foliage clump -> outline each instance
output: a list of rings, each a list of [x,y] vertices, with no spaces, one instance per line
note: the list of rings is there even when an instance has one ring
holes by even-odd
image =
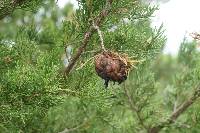
[[[13,7],[7,4],[0,7],[0,19],[3,15],[5,18],[0,22],[0,31],[5,34],[0,34],[0,71],[1,75],[0,80],[0,132],[43,132],[52,133],[65,131],[90,133],[97,132],[121,133],[138,132],[175,132],[198,131],[199,127],[199,105],[194,103],[199,96],[198,90],[199,74],[199,51],[195,42],[190,43],[185,40],[181,45],[178,56],[175,58],[160,54],[165,42],[162,25],[158,28],[152,28],[150,19],[153,13],[157,8],[145,4],[140,1],[124,0],[118,0],[114,1],[110,0],[78,0],[79,8],[73,11],[72,5],[67,5],[62,9],[58,8],[53,1],[26,1],[21,5]],[[110,84],[106,90],[102,84],[102,80],[96,75],[94,59],[96,56],[96,62],[100,57],[103,58],[100,62],[105,60],[107,66],[99,66],[96,63],[96,68],[110,66],[115,72],[109,73],[107,68],[104,74],[109,75],[112,80],[120,82],[127,80],[119,85],[114,85]],[[104,43],[108,51],[105,53],[99,53],[99,44],[102,39],[96,30],[93,26],[93,22],[101,29]],[[41,7],[37,13],[18,10],[12,11],[18,7],[29,10],[36,4]],[[71,64],[73,64],[68,75],[64,77],[63,70]],[[13,13],[11,17],[6,17],[4,12],[8,5],[11,10],[6,15]],[[133,61],[134,68],[130,69],[132,63],[129,58]],[[118,65],[113,67],[111,61]],[[192,105],[191,109],[185,110]],[[41,6],[42,2],[47,4]]]

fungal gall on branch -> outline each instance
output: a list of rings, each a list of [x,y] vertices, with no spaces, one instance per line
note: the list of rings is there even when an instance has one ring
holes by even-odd
[[[103,52],[95,56],[95,69],[99,77],[100,77],[105,80],[105,86],[107,89],[109,81],[117,82],[120,84],[127,79],[128,74],[130,70],[133,65],[133,61],[131,61],[129,57],[127,55],[123,54],[119,54],[114,52],[108,51],[103,51]]]

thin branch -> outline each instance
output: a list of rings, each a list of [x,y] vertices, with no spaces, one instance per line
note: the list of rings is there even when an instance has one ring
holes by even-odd
[[[135,103],[134,105],[134,100],[133,99],[129,94],[131,93],[129,93],[127,88],[126,87],[125,82],[124,84],[124,88],[123,86],[125,94],[128,99],[128,102],[131,109],[133,113],[135,112],[137,117],[139,121],[139,125],[140,123],[142,127],[147,131],[148,131],[148,126],[146,125],[145,124],[139,110],[137,109]]]
[[[177,124],[175,126],[179,128],[189,128],[187,129],[191,128],[191,126],[183,123],[179,123],[178,122],[174,123]]]
[[[101,30],[100,31],[99,26],[95,25],[93,21],[93,25],[95,29],[96,29],[100,38],[101,44],[100,42],[101,46],[101,50],[103,51],[106,51],[104,44],[103,36]]]
[[[57,133],[68,133],[73,132],[83,127],[87,124],[88,121],[84,121],[83,123],[73,128],[67,129],[69,128],[66,128],[62,131]]]
[[[114,129],[119,129],[119,127],[114,125],[115,124],[113,124],[108,120],[104,119],[106,118],[100,117],[99,118],[110,126]]]
[[[194,92],[192,96],[183,103],[172,113],[168,119],[163,122],[159,123],[161,124],[155,126],[149,129],[151,130],[147,131],[150,133],[157,133],[163,129],[164,127],[168,126],[176,121],[176,119],[188,109],[200,96],[200,87],[198,87],[198,89]]]
[[[178,96],[176,94],[175,98],[173,110],[173,112],[175,112],[178,106]]]
[[[93,59],[95,58],[95,56],[90,58],[86,61],[84,62],[86,63],[80,64],[82,65],[75,70],[77,70],[81,69],[88,63]]]
[[[93,50],[91,51],[86,51],[82,54],[93,53],[95,55],[101,52],[100,50]]]
[[[93,26],[92,25],[88,28],[90,29],[85,33],[83,41],[81,43],[79,48],[77,52],[72,58],[68,66],[66,67],[65,67],[64,71],[64,75],[67,76],[70,72],[78,60],[80,56],[81,56],[85,49],[95,30]],[[95,20],[95,22],[94,22],[96,26],[100,26],[102,22],[109,13],[110,8],[112,3],[113,3],[113,0],[107,0],[107,3],[105,8],[103,9]]]

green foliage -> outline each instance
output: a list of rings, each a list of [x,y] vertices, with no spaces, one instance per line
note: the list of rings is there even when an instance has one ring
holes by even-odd
[[[1,45],[1,50],[4,50],[1,54],[1,66],[4,66],[1,69],[1,91],[0,95],[1,103],[1,107],[4,109],[0,111],[1,117],[1,123],[8,128],[14,128],[14,132],[17,129],[23,130],[29,132],[30,129],[25,127],[29,126],[40,118],[44,117],[46,112],[48,108],[53,106],[60,102],[62,97],[56,94],[60,91],[59,76],[58,78],[57,74],[59,67],[59,61],[57,58],[56,51],[45,52],[41,51],[37,45],[33,41],[29,40],[29,36],[26,31],[21,30],[19,33],[20,35],[16,37],[15,44],[11,45],[12,46]]]
[[[190,96],[197,87],[199,84],[199,52],[197,49],[198,46],[196,42],[188,42],[186,38],[185,38],[180,47],[178,55],[176,58],[168,56],[163,57],[161,57],[165,59],[160,59],[156,62],[156,66],[155,69],[157,77],[163,76],[161,77],[163,78],[158,79],[158,86],[163,88],[165,90],[160,90],[160,93],[163,98],[163,109],[164,107],[166,112],[168,110],[170,113],[174,110]],[[193,133],[197,131],[199,127],[194,125],[200,120],[198,119],[199,115],[199,114],[195,112],[197,111],[199,107],[198,104],[194,104],[192,108],[189,109],[186,113],[182,115],[174,125],[164,129],[167,132],[191,132],[191,128]],[[193,115],[191,117],[191,114],[195,114]],[[166,80],[169,79],[171,80]],[[193,124],[190,123],[192,122]]]
[[[67,5],[62,9],[58,8],[53,1],[40,1],[36,0],[21,4],[20,7],[27,10],[37,9],[44,2],[46,3],[35,13],[20,10],[16,10],[11,17],[4,18],[0,23],[1,28],[0,32],[5,33],[0,35],[0,102],[0,132],[25,132],[29,133],[36,132],[52,133],[64,131],[91,133],[97,132],[114,133],[147,132],[147,128],[160,123],[164,119],[168,118],[168,115],[172,113],[174,109],[188,98],[198,84],[199,78],[199,53],[196,48],[197,44],[194,42],[190,43],[185,40],[181,45],[178,57],[173,57],[159,54],[163,48],[165,41],[162,24],[157,30],[151,27],[150,17],[157,8],[146,5],[139,1],[125,0],[115,0],[110,8],[110,13],[100,25],[106,49],[121,53],[125,53],[134,60],[140,61],[131,71],[126,82],[120,85],[114,85],[110,83],[108,89],[104,88],[103,81],[96,74],[93,62],[95,54],[99,51],[100,47],[99,35],[95,32],[74,68],[68,77],[64,78],[62,72],[64,65],[62,57],[65,55],[65,48],[70,46],[73,50],[66,54],[72,56],[77,52],[85,33],[99,14],[106,6],[106,1],[94,0],[83,0],[79,1],[79,9],[73,10],[72,5]],[[163,132],[197,132],[199,128],[199,108],[198,104],[194,104],[191,108],[180,117],[175,124],[164,128]],[[180,127],[186,125],[186,130]],[[0,9],[0,15],[4,12]]]

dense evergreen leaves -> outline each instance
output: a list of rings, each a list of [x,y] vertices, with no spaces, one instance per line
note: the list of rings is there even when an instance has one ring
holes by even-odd
[[[63,8],[59,8],[54,1],[40,1],[36,0],[30,1],[25,0],[20,4],[14,6],[9,4],[10,0],[3,0],[3,4],[0,4],[0,22],[0,102],[0,132],[49,133],[64,132],[99,133],[103,132],[108,133],[117,133],[148,132],[151,127],[158,125],[168,118],[169,115],[190,96],[199,84],[200,57],[196,42],[190,43],[185,39],[180,48],[177,58],[161,54],[165,41],[163,33],[163,26],[156,28],[152,28],[150,19],[157,7],[153,7],[136,0],[113,0],[113,4],[109,8],[109,13],[99,27],[103,34],[104,44],[106,49],[120,53],[124,53],[138,62],[132,69],[126,82],[120,85],[114,85],[110,83],[108,89],[105,89],[103,82],[96,74],[94,67],[94,56],[100,51],[100,40],[96,30],[90,40],[86,48],[68,76],[64,78],[62,72],[64,67],[67,66],[72,56],[76,54],[84,37],[84,33],[87,32],[92,23],[106,6],[106,0],[78,0],[79,8],[75,10],[70,3]],[[197,102],[178,118],[176,122],[170,125],[165,125],[162,132],[198,132],[200,119],[199,106]]]

